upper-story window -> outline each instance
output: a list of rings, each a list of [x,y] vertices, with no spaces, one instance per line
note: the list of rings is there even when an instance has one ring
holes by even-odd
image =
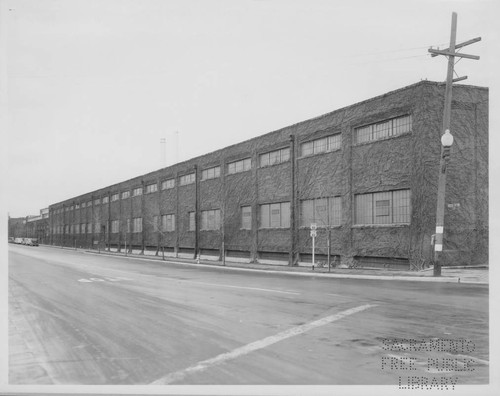
[[[412,128],[412,118],[410,114],[403,116],[364,126],[355,129],[355,143],[363,143],[378,140],[411,132]]]
[[[132,196],[137,196],[142,195],[143,191],[142,187],[137,187],[139,188],[134,188],[132,192]]]
[[[109,197],[107,196],[105,197],[103,197],[102,200],[102,204],[107,204],[109,201]]]
[[[201,176],[201,180],[205,180],[212,179],[220,177],[220,166],[216,166],[216,167],[209,168],[204,170],[202,170]]]
[[[124,199],[126,199],[130,197],[130,191],[125,191],[123,192],[122,193],[121,198]]]
[[[150,184],[146,186],[146,194],[156,192],[158,191],[158,184],[156,183],[152,184]]]
[[[91,207],[92,205],[92,201],[88,201],[87,203],[87,207]]]
[[[251,158],[246,158],[246,159],[235,161],[227,164],[227,173],[229,174],[233,174],[246,171],[251,169]]]
[[[331,151],[335,150],[340,149],[341,145],[341,134],[340,133],[325,137],[302,143],[301,146],[301,156],[307,156]]]
[[[195,177],[195,173],[184,175],[179,177],[179,183],[181,186],[190,184],[194,183],[196,179]]]
[[[79,204],[75,204],[75,209],[79,209],[80,208],[80,204],[78,203]]]
[[[173,177],[172,179],[168,179],[162,182],[161,187],[162,190],[169,189],[171,189],[175,187],[175,180]]]
[[[111,195],[111,201],[113,202],[118,200],[119,198],[119,193],[113,193],[115,194]]]
[[[73,211],[74,209],[74,205],[71,205],[70,210]]]
[[[259,161],[260,167],[264,167],[273,165],[288,161],[290,158],[290,148],[288,147],[278,150],[277,150],[262,154],[259,157]]]
[[[99,198],[94,200],[94,205],[99,205],[100,203],[100,199]]]

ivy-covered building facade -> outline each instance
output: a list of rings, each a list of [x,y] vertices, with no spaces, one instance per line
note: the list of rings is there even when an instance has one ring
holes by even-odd
[[[317,226],[315,245],[316,260],[324,261],[329,256],[333,265],[421,269],[430,264],[435,221],[444,93],[444,84],[422,80],[418,83],[249,140],[226,148],[51,205],[49,209],[50,245],[106,249],[116,251],[176,257],[195,257],[232,260],[292,265],[310,263],[312,254],[311,223]],[[475,265],[488,262],[488,88],[456,84],[453,91],[451,132],[455,138],[448,167],[443,259],[448,265]]]

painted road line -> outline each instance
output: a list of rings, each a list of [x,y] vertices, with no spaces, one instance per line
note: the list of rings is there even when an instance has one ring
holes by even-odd
[[[250,287],[230,285],[224,284],[204,282],[198,281],[194,281],[176,278],[166,277],[161,277],[162,280],[167,280],[180,282],[196,284],[209,286],[222,287],[249,290],[268,292],[287,294],[297,295],[301,294],[300,292],[288,291],[279,290],[275,289],[270,289]]]
[[[223,353],[215,357],[198,363],[185,369],[171,373],[151,383],[153,385],[164,385],[173,383],[181,380],[191,374],[203,371],[211,367],[250,353],[254,351],[262,349],[288,338],[296,336],[318,327],[337,321],[351,315],[376,306],[368,304],[346,310],[339,313],[322,318],[284,331],[277,334],[254,342],[235,349],[229,352]]]

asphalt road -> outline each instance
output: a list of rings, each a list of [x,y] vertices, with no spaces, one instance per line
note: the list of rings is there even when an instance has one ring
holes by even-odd
[[[395,281],[340,279],[241,271],[91,254],[53,248],[9,245],[9,384],[228,384],[239,385],[380,384],[417,387],[488,383],[488,287],[481,285]]]

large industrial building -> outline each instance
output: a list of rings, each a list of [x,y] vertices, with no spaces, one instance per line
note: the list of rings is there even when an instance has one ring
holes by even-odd
[[[317,224],[316,260],[326,260],[328,244],[334,265],[420,269],[430,264],[435,221],[445,85],[441,83],[422,81],[415,84],[252,139],[223,149],[54,204],[49,207],[50,244],[60,246],[107,249],[115,251],[185,257],[221,258],[224,250],[227,260],[295,265],[310,262],[312,253],[311,224]],[[443,263],[450,265],[471,265],[488,263],[488,88],[456,85],[453,90],[451,131],[455,139],[447,171],[447,181]]]

